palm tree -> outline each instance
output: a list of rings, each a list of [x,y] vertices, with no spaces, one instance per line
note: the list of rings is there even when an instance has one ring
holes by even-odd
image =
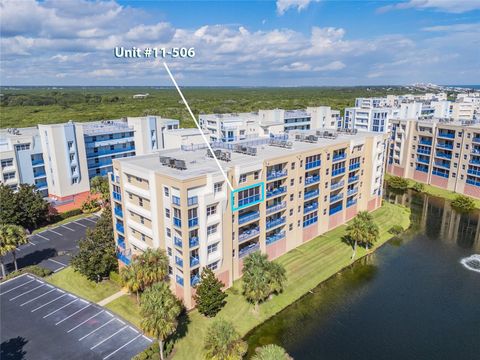
[[[131,265],[121,268],[120,273],[122,284],[131,292],[136,292],[136,300],[138,305],[140,300],[139,297],[139,291],[143,288],[139,273],[140,269],[139,265],[136,261],[132,261]]]
[[[283,286],[286,280],[286,271],[284,267],[277,263],[271,262],[270,265],[270,274],[271,280],[270,284],[271,290],[270,288],[271,293],[281,293],[283,290]]]
[[[205,358],[211,360],[241,360],[247,349],[247,344],[242,339],[231,323],[221,319],[216,319],[208,329],[204,342]]]
[[[1,225],[0,228],[0,261],[2,272],[2,277],[5,278],[6,274],[5,268],[4,257],[5,256],[16,249],[15,245],[12,244],[8,242],[8,238],[6,235],[6,226],[8,225]]]
[[[356,255],[357,247],[358,242],[362,243],[364,242],[365,234],[365,222],[357,215],[349,225],[347,226],[346,231],[347,236],[351,239],[354,243],[353,253],[351,259],[353,260]]]
[[[143,285],[143,289],[150,286],[155,283],[165,280],[168,275],[168,269],[169,261],[167,256],[164,250],[158,249],[152,249],[148,248],[144,253],[137,257],[134,261],[138,263],[139,267],[139,276]]]
[[[1,225],[0,230],[1,243],[9,244],[10,251],[8,251],[12,253],[15,269],[17,272],[18,268],[16,258],[16,251],[15,253],[17,247],[22,245],[28,243],[28,240],[25,229],[23,227],[16,225],[7,224],[5,225]]]
[[[370,244],[374,245],[372,244],[377,241],[379,237],[379,226],[372,221],[370,221],[365,224],[366,230],[366,247],[367,251]]]
[[[269,344],[256,349],[255,354],[252,358],[252,360],[293,360],[293,358],[281,347],[277,345],[273,344]]]
[[[255,252],[246,257],[244,263],[244,272],[242,281],[243,283],[243,293],[247,299],[249,301],[253,302],[255,307],[255,312],[258,312],[259,302],[266,299],[271,294],[271,286],[268,274],[266,270],[268,261],[267,256],[259,252]]]
[[[158,282],[145,290],[141,297],[140,312],[142,317],[141,324],[142,329],[153,336],[158,340],[160,351],[160,356],[162,360],[164,359],[164,342],[167,337],[173,334],[177,327],[178,322],[177,319],[181,312],[182,308],[178,299],[172,293],[167,282]]]

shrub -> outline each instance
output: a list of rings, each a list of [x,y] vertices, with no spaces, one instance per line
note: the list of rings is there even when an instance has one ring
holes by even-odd
[[[403,227],[399,225],[393,225],[389,230],[388,232],[391,234],[397,235],[403,232]]]
[[[453,208],[459,212],[463,213],[467,213],[472,211],[475,207],[475,202],[471,198],[464,195],[458,195],[452,202],[451,204]]]
[[[120,286],[123,286],[122,281],[122,280],[119,273],[115,271],[111,271],[109,275],[109,279],[114,282]]]
[[[100,208],[100,206],[96,200],[89,197],[88,197],[82,205],[81,210],[82,208],[83,213],[93,213],[99,210]]]
[[[408,180],[398,176],[393,176],[386,180],[388,186],[393,189],[396,190],[406,190],[408,187]]]
[[[417,192],[423,192],[425,187],[423,183],[420,183],[416,182],[412,187],[413,190]]]
[[[27,273],[40,277],[45,277],[50,275],[54,272],[52,270],[41,267],[37,265],[31,265],[13,272],[9,273],[3,280],[4,281],[21,275],[25,273]]]
[[[82,214],[82,210],[80,209],[73,209],[59,214],[58,216],[59,216],[61,220],[64,220],[74,216],[80,215]]]

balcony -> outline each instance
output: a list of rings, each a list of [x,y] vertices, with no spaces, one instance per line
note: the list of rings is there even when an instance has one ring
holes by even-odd
[[[449,174],[447,173],[442,172],[435,170],[433,170],[432,173],[432,175],[440,176],[441,177],[448,178],[449,176]]]
[[[46,176],[46,172],[44,171],[37,171],[39,172],[34,172],[34,178],[39,178],[44,177]]]
[[[312,203],[306,206],[304,206],[304,214],[306,214],[310,212],[318,209],[318,204],[319,203],[316,202]]]
[[[43,159],[39,159],[35,160],[32,160],[32,165],[35,166],[40,166],[45,164],[45,163]]]
[[[188,227],[191,228],[197,226],[198,226],[198,218],[192,218],[188,220]]]
[[[320,166],[321,165],[321,161],[319,160],[314,160],[316,161],[307,162],[305,165],[305,169],[312,169]]]
[[[121,261],[126,265],[130,265],[131,260],[130,256],[125,255],[123,252],[117,252],[117,258]]]
[[[174,217],[173,220],[173,222],[174,226],[179,227],[181,227],[181,219],[179,218]]]
[[[190,267],[194,267],[198,266],[200,262],[198,257],[191,256],[190,259]]]
[[[238,220],[239,224],[243,224],[253,220],[259,219],[260,213],[259,211],[253,211],[255,212],[250,212],[240,215]]]
[[[430,155],[431,154],[431,150],[429,149],[419,149],[418,148],[417,153],[426,155]]]
[[[287,189],[286,186],[284,186],[268,191],[267,192],[267,198],[271,198],[277,196],[281,194],[286,193]]]
[[[92,158],[111,155],[127,152],[131,152],[135,151],[135,147],[133,146],[128,146],[130,147],[121,148],[117,148],[112,150],[108,149],[101,149],[96,152],[94,151],[90,148],[86,153],[87,158]]]
[[[342,153],[340,154],[334,155],[332,159],[332,162],[335,162],[340,161],[346,159],[347,156],[346,153]]]
[[[355,176],[353,176],[348,178],[348,182],[349,184],[355,182],[359,180],[359,175]]]
[[[242,242],[252,238],[259,235],[260,233],[260,229],[258,226],[253,228],[245,230],[240,234],[239,234],[238,238],[239,242]]]
[[[284,239],[286,235],[284,230],[280,232],[277,232],[277,233],[266,237],[266,244],[268,245],[280,240]]]
[[[110,139],[111,138],[103,139],[98,139],[94,141],[87,141],[86,140],[85,145],[87,149],[90,149],[95,147],[108,146],[127,143],[134,142],[134,139],[135,140],[133,136],[128,136],[126,137],[122,137]]]
[[[177,247],[182,248],[182,240],[176,236],[174,236],[174,245]]]
[[[329,211],[329,215],[332,215],[337,213],[341,211],[342,211],[342,205],[337,205],[339,206],[331,207]]]
[[[472,140],[472,142],[476,143],[480,143],[480,137],[476,136],[478,137],[473,137]]]
[[[117,192],[114,191],[112,194],[113,195],[113,199],[117,201],[121,201],[121,194]]]
[[[198,196],[192,196],[194,197],[189,197],[187,200],[187,205],[189,206],[193,206],[198,204]]]
[[[320,181],[320,176],[318,175],[313,175],[315,176],[310,176],[305,178],[305,183],[306,187],[308,185],[314,184]]]
[[[284,217],[280,217],[282,218],[279,218],[272,220],[266,222],[266,229],[270,229],[275,227],[286,223],[286,218]]]
[[[118,217],[123,218],[123,212],[121,208],[119,207],[115,207],[114,212],[114,214]]]
[[[439,162],[435,162],[434,165],[438,167],[441,167],[446,169],[450,169],[450,164]]]
[[[267,181],[269,181],[281,178],[287,176],[288,172],[285,168],[284,170],[274,171],[270,171],[272,172],[267,173]]]
[[[360,168],[360,162],[356,162],[358,163],[350,164],[349,167],[349,171],[352,171]]]
[[[116,222],[116,230],[121,233],[123,234],[125,233],[124,231],[124,227],[122,223],[118,222]]]
[[[423,163],[425,164],[429,164],[430,160],[429,162],[429,159],[420,158],[420,156],[417,160],[417,162]]]
[[[121,248],[125,250],[126,247],[124,238],[122,237],[124,236],[119,236],[117,240],[117,245]]]
[[[180,206],[180,202],[181,202],[180,198],[176,196],[172,196],[172,204],[177,205],[175,206]]]
[[[346,206],[347,208],[352,206],[356,204],[357,203],[357,199],[349,199],[348,201],[347,199]]]
[[[472,158],[470,161],[471,164],[480,165],[480,160],[479,160]]]
[[[345,183],[343,179],[342,181],[341,181],[334,183],[331,184],[331,190],[335,190],[340,188],[344,186]]]
[[[193,236],[189,238],[189,247],[192,248],[199,246],[199,238],[195,236]]]
[[[336,195],[330,196],[330,203],[333,203],[339,201],[343,199],[343,194],[341,193]]]
[[[241,258],[248,255],[249,254],[258,250],[259,250],[260,246],[258,243],[253,243],[239,250],[239,257]]]
[[[480,181],[476,181],[473,179],[467,179],[466,182],[467,184],[475,186],[480,187]]]
[[[446,132],[442,131],[439,131],[438,136],[439,137],[454,139],[455,137],[455,133]]]
[[[453,149],[453,144],[443,143],[437,143],[436,146],[438,148],[446,149],[451,150]]]
[[[175,256],[175,261],[176,265],[180,266],[178,267],[183,267],[183,259],[177,256]]]
[[[480,170],[468,169],[467,172],[469,174],[476,176],[480,176]]]
[[[347,192],[347,196],[351,196],[357,194],[358,192],[358,188],[352,188],[354,189],[349,189]]]
[[[452,154],[445,153],[439,152],[437,152],[436,155],[436,157],[448,159],[451,159],[452,158]]]
[[[35,184],[36,188],[39,189],[47,188],[48,186],[47,182],[38,182],[36,183]]]
[[[255,204],[259,201],[260,201],[260,194],[254,194],[256,195],[249,196],[245,198],[241,199],[238,200],[238,206],[241,207],[245,207],[249,205],[250,204],[254,205]],[[268,194],[267,192],[267,196],[268,198]]]
[[[417,171],[425,172],[423,173],[428,173],[428,167],[424,167],[418,166],[416,168]]]
[[[303,222],[303,226],[304,228],[309,226],[315,223],[317,223],[318,219],[318,216],[314,216],[314,217],[308,219]]]
[[[184,281],[182,277],[178,275],[176,275],[176,281],[179,285],[184,286]]]
[[[273,205],[266,208],[266,214],[268,215],[276,212],[286,208],[286,203],[285,201],[278,204]]]
[[[317,190],[313,190],[305,192],[304,195],[304,200],[310,199],[315,197],[319,196],[319,192],[320,193],[318,189]]]
[[[427,140],[423,139],[418,142],[422,145],[431,146],[432,144],[432,140]]]
[[[345,167],[341,167],[343,168],[337,168],[339,169],[332,170],[332,177],[340,175],[345,173]]]
[[[192,287],[196,286],[200,281],[200,277],[199,275],[195,275],[191,277],[190,283]]]

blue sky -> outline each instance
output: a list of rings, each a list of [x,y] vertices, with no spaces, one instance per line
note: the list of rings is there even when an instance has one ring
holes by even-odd
[[[0,78],[2,85],[144,85],[161,86],[170,85],[160,59],[114,59],[113,51],[114,46],[161,47],[196,47],[195,59],[166,59],[180,85],[281,86],[303,86],[410,84],[416,82],[431,82],[441,84],[480,84],[480,0],[325,1],[319,0],[237,1],[136,1],[0,0],[1,20],[1,59]]]

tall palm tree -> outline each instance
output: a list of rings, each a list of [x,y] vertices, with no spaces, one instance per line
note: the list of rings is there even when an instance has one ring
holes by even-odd
[[[0,230],[0,235],[2,244],[4,243],[9,245],[10,252],[12,253],[15,269],[15,270],[19,270],[18,269],[16,258],[16,248],[24,244],[28,243],[28,240],[26,232],[24,228],[17,225],[7,224],[5,225],[1,225]]]
[[[169,261],[167,256],[164,250],[160,249],[152,249],[148,248],[144,253],[137,257],[134,261],[139,264],[139,275],[142,283],[144,287],[148,287],[157,282],[165,280],[168,275],[168,269]]]
[[[243,293],[248,300],[254,303],[256,313],[258,311],[259,302],[266,299],[270,295],[271,291],[270,278],[268,272],[266,271],[268,262],[267,256],[259,252],[255,252],[246,257],[244,263],[244,273],[242,279],[243,289]]]
[[[255,354],[252,358],[252,360],[293,360],[285,350],[281,347],[277,345],[273,344],[269,344],[256,349]]]
[[[366,230],[366,247],[367,251],[370,244],[374,245],[372,244],[377,241],[379,237],[379,228],[377,224],[376,225],[373,221],[369,221],[365,224]]]
[[[131,292],[137,293],[136,294],[137,305],[140,301],[139,296],[139,292],[143,288],[139,273],[140,269],[138,262],[132,261],[131,265],[123,267],[120,271],[120,275],[122,280],[122,284]]]
[[[15,251],[16,247],[12,243],[8,242],[7,230],[6,225],[1,225],[0,228],[0,261],[2,272],[2,277],[5,278],[6,274],[5,268],[4,257],[5,256],[9,253],[13,251]]]
[[[160,351],[160,356],[162,360],[164,359],[164,342],[167,337],[173,334],[177,327],[178,322],[177,319],[180,314],[182,309],[179,300],[172,293],[167,282],[158,282],[145,290],[141,297],[140,312],[142,317],[141,324],[142,329],[153,336],[158,340]]]
[[[280,293],[283,291],[283,287],[286,280],[286,271],[284,267],[277,263],[273,262],[272,262],[268,265],[270,265],[270,271],[269,271],[271,279],[270,280],[271,293]]]
[[[205,357],[209,360],[241,360],[247,349],[247,344],[242,339],[231,323],[221,319],[216,319],[208,329],[204,342]]]
[[[357,215],[347,227],[346,232],[347,235],[354,243],[353,253],[351,258],[352,260],[355,258],[357,249],[357,244],[365,242],[366,231],[365,226],[365,222],[362,218]]]

